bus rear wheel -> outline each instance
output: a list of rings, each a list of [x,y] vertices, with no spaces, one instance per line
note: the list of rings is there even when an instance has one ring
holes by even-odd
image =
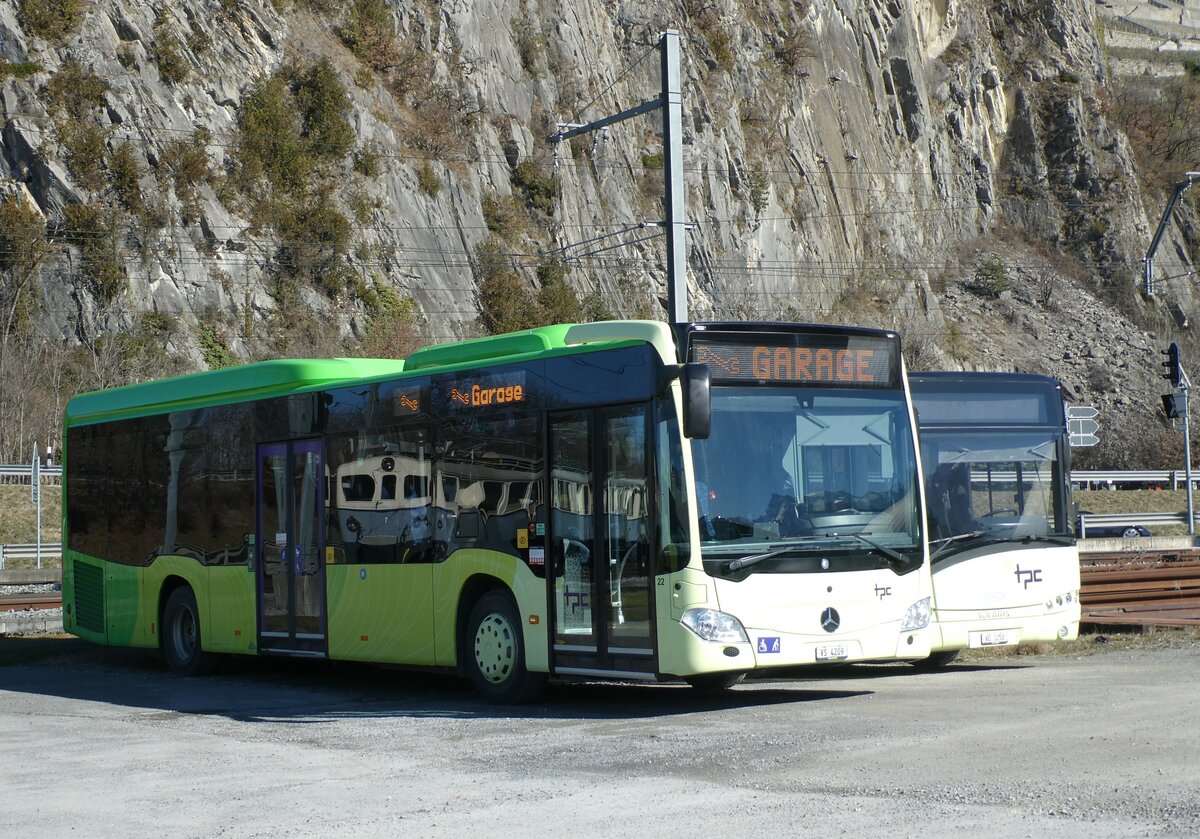
[[[168,598],[163,610],[160,641],[162,652],[170,669],[176,674],[184,676],[195,676],[210,675],[218,669],[222,661],[221,655],[203,652],[199,614],[194,594],[189,586],[181,586],[173,591]]]
[[[530,673],[525,666],[523,636],[515,602],[507,592],[492,591],[480,598],[471,610],[465,638],[465,666],[475,690],[488,701],[498,704],[516,704],[532,701],[540,696],[546,687],[547,674]]]

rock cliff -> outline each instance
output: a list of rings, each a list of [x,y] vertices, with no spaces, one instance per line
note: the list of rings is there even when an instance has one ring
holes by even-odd
[[[653,114],[554,147],[546,141],[558,123],[584,123],[652,99],[660,92],[657,39],[665,28],[682,32],[688,266],[692,317],[837,321],[898,328],[906,338],[910,367],[1020,369],[1058,375],[1078,402],[1100,406],[1105,429],[1126,438],[1158,427],[1158,352],[1191,309],[1191,205],[1180,209],[1154,262],[1163,290],[1149,301],[1141,295],[1142,258],[1163,206],[1163,177],[1147,180],[1113,105],[1112,59],[1091,0],[576,0],[350,0],[176,0],[8,0],[0,5],[4,191],[30,213],[5,216],[6,307],[28,316],[11,319],[4,363],[30,369],[30,336],[77,353],[80,387],[277,354],[401,351],[415,340],[444,340],[553,317],[663,316],[665,250],[651,223],[662,219],[661,131]],[[1179,3],[1173,44],[1192,38],[1191,3]],[[42,237],[31,262],[12,240],[31,228]]]

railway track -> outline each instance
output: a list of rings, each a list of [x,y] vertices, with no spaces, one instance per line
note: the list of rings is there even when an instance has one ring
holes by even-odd
[[[39,592],[35,593],[0,594],[0,612],[48,609],[60,608],[62,604],[61,592]]]
[[[1200,626],[1200,549],[1162,551],[1138,551],[1086,556],[1081,563],[1081,594],[1082,622],[1101,625],[1179,626]]]

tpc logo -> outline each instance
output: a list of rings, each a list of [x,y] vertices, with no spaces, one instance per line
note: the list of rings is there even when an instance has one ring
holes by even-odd
[[[1015,573],[1018,583],[1023,583],[1023,588],[1027,589],[1030,583],[1042,582],[1041,569],[1027,570],[1022,570],[1018,564]]]

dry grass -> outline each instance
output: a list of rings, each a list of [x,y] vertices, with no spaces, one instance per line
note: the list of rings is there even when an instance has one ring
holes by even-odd
[[[1098,514],[1106,514],[1156,512],[1184,512],[1187,508],[1187,494],[1185,490],[1108,490],[1077,491],[1072,494],[1073,500],[1079,503],[1079,509]],[[1188,534],[1186,525],[1158,526],[1151,528],[1154,535],[1168,536]],[[1200,497],[1195,497],[1195,502],[1200,504]]]
[[[993,662],[997,659],[1018,658],[1037,656],[1086,656],[1128,650],[1150,650],[1193,646],[1200,642],[1200,627],[1176,628],[1146,627],[1120,627],[1109,631],[1081,634],[1076,641],[966,650],[960,653],[958,661],[965,663],[978,662]]]
[[[30,501],[30,485],[0,485],[0,544],[33,543],[37,540],[36,525],[36,506]],[[42,532],[41,537],[43,542],[59,542],[61,537],[61,491],[58,485],[44,485],[41,492],[42,508]]]
[[[1072,494],[1072,498],[1079,503],[1081,509],[1096,513],[1181,512],[1187,508],[1186,491],[1182,490],[1155,490],[1077,491]]]

